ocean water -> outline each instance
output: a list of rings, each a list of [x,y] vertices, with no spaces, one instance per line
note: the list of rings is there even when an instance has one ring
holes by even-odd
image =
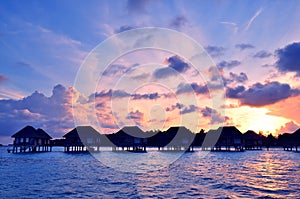
[[[282,151],[282,150],[234,152],[208,152],[196,151],[192,153],[176,154],[176,152],[166,152],[150,151],[146,153],[120,153],[107,151],[92,155],[88,153],[69,154],[65,153],[59,148],[55,148],[53,152],[29,154],[8,154],[5,147],[0,147],[0,198],[285,198],[300,198],[300,153]],[[136,172],[127,169],[121,170],[125,159],[131,160],[131,167],[138,163],[143,172]],[[167,162],[172,158],[172,163],[162,164],[165,157]],[[149,165],[157,165],[149,170]],[[109,166],[107,157],[112,162]],[[134,156],[136,163],[132,161]]]

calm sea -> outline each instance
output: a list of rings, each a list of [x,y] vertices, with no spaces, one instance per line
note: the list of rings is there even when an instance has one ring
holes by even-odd
[[[104,152],[93,155],[88,153],[74,154],[63,153],[60,148],[56,148],[54,152],[30,154],[8,154],[5,147],[0,147],[0,198],[300,198],[300,153],[286,152],[280,150],[264,151],[250,151],[234,153],[230,152],[207,152],[197,151],[193,153],[177,154],[173,152],[166,152],[150,151],[144,154],[140,153]],[[128,168],[122,169],[131,165],[133,169],[136,163],[141,172],[136,173]],[[164,159],[172,162],[162,165]],[[125,160],[132,164],[124,164]]]

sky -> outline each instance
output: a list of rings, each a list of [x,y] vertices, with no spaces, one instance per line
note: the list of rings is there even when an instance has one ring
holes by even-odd
[[[300,127],[300,118],[300,2],[295,0],[285,1],[229,1],[131,0],[110,1],[98,0],[27,1],[5,0],[0,2],[0,143],[6,144],[11,142],[10,136],[27,125],[45,129],[52,137],[59,138],[77,125],[91,125],[103,133],[112,133],[126,125],[137,125],[146,130],[164,130],[172,126],[186,126],[194,132],[226,125],[234,125],[242,132],[249,130],[275,135],[292,132]],[[151,43],[160,44],[165,43],[169,46],[177,47],[183,52],[191,52],[191,48],[180,39],[175,40],[168,36],[159,40],[155,37],[141,37],[136,30],[150,27],[163,28],[186,36],[198,44],[206,56],[199,65],[193,64],[190,58],[174,52],[162,49],[142,49],[129,52],[115,58],[99,73],[98,69],[112,54],[111,48],[101,49],[101,45],[115,36],[132,32],[132,38],[141,45]],[[90,74],[81,79],[83,68]],[[218,85],[211,83],[217,79],[222,81]],[[115,38],[114,45],[123,45]],[[200,65],[208,68],[199,72]],[[221,103],[213,103],[216,96]]]

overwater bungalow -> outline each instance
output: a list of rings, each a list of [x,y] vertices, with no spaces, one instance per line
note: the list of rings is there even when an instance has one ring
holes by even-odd
[[[52,150],[51,141],[49,140],[53,138],[47,134],[44,130],[40,129],[35,129],[35,128],[31,126],[27,126],[22,129],[10,137],[14,138],[12,149],[8,149],[8,152],[16,153],[21,152],[23,153],[28,152],[43,152],[50,151]]]
[[[196,146],[201,147],[203,143],[206,136],[206,134],[202,128],[201,131],[195,135],[194,141],[193,142],[193,146]]]
[[[289,134],[291,133],[285,133],[281,135],[279,135],[278,140],[279,144],[282,146],[285,151],[292,151],[294,150],[298,152],[300,148],[300,129],[299,129],[294,132],[295,133]]]
[[[63,136],[64,139],[65,137],[64,146],[64,151],[67,152],[84,152],[89,151],[91,152],[100,150],[101,142],[103,135],[102,135],[92,127],[90,126],[78,126]]]
[[[139,127],[135,126],[126,126],[121,129],[117,132],[113,134],[107,135],[109,139],[113,144],[113,151],[121,151],[140,152],[146,152],[147,140],[148,137],[145,132],[142,131]]]
[[[243,142],[245,150],[262,150],[263,143],[264,137],[265,136],[260,135],[255,132],[251,130],[249,130],[243,134]]]
[[[170,127],[167,131],[163,132],[161,132],[154,138],[156,141],[157,146],[160,151],[188,151],[186,152],[194,151],[194,147],[193,142],[196,135],[197,134],[192,133],[190,130],[185,127],[181,126],[176,126],[178,127]]]
[[[206,136],[209,138],[205,138],[205,140],[202,146],[202,150],[206,150],[210,149],[212,151],[243,151],[242,134],[236,127],[232,126],[227,126],[223,127],[219,127],[217,130],[212,130],[208,131]]]
[[[298,153],[298,151],[300,148],[300,129],[297,130],[292,134],[294,142],[295,149]]]

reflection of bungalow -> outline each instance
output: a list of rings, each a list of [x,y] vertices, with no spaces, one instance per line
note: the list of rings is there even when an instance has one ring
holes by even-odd
[[[243,151],[242,138],[242,134],[236,127],[232,126],[226,126],[224,127],[220,127],[216,130],[212,130],[208,131],[206,136],[209,138],[205,138],[204,145],[201,147],[207,148],[211,147],[209,148],[213,151],[231,151],[232,147],[235,151]]]
[[[261,150],[262,148],[264,138],[263,136],[258,134],[251,130],[248,130],[247,132],[243,134],[243,136],[244,146],[246,150]]]
[[[13,148],[12,149],[8,149],[8,152],[12,151],[13,153],[22,152],[40,152],[51,151],[52,148],[50,143],[50,139],[52,139],[45,131],[41,129],[37,129],[37,130],[31,126],[27,126],[22,129],[10,137],[14,138],[13,144]]]
[[[135,126],[126,126],[128,127],[123,127],[122,129],[115,133],[107,136],[112,143],[114,144],[113,149],[114,151],[118,151],[120,147],[122,151],[127,150],[125,151],[138,152],[146,152],[147,138],[148,137],[139,127]]]
[[[96,150],[98,151],[100,150],[101,138],[102,137],[100,133],[96,131],[93,127],[89,126],[78,126],[63,136],[65,138],[64,145],[65,143],[64,150],[66,152],[73,152],[92,151]]]

